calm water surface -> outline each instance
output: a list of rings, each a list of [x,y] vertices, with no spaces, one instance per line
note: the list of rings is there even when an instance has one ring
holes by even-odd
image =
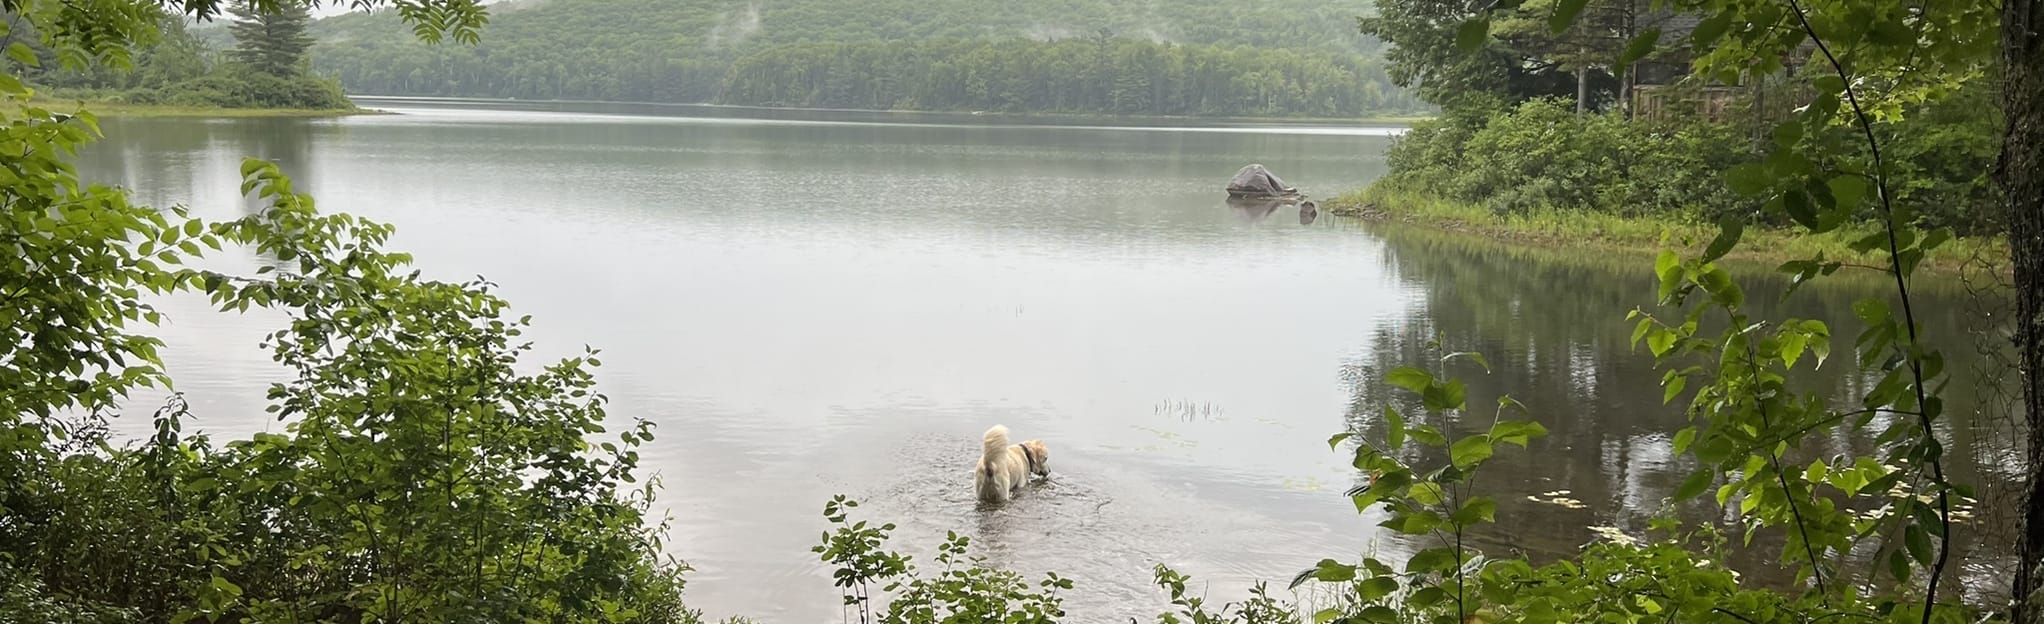
[[[1033,574],[1053,569],[1078,581],[1067,606],[1088,622],[1147,618],[1164,606],[1149,569],[1162,561],[1211,584],[1214,598],[1236,596],[1254,579],[1282,580],[1321,557],[1410,551],[1340,496],[1356,477],[1324,441],[1338,430],[1379,431],[1385,366],[1421,361],[1429,337],[1488,353],[1499,372],[1470,381],[1472,406],[1508,391],[1531,406],[1554,435],[1498,461],[1501,527],[1487,541],[1555,553],[1588,541],[1592,525],[1638,530],[1686,473],[1668,447],[1681,412],[1662,406],[1649,359],[1629,350],[1622,311],[1653,296],[1645,263],[1625,259],[1527,256],[1431,234],[1227,206],[1218,187],[1240,166],[1257,161],[1321,199],[1380,175],[1390,128],[1007,125],[971,117],[398,101],[372,103],[403,114],[327,120],[109,119],[106,141],[84,154],[85,175],[212,218],[231,218],[256,207],[235,194],[241,156],[276,159],[323,207],[397,224],[394,247],[414,252],[427,275],[454,281],[483,274],[539,326],[534,338],[549,357],[600,347],[613,419],[648,418],[660,426],[643,464],[663,477],[674,552],[691,563],[690,602],[716,615],[743,614],[774,622],[836,621],[838,596],[809,548],[824,528],[821,503],[838,492],[863,500],[865,516],[900,523],[895,546],[926,561],[946,529],[965,532],[994,563]],[[219,315],[195,298],[166,301],[170,367],[205,428],[223,436],[279,428],[263,414],[263,387],[282,375],[256,343],[283,320],[276,314]],[[1051,445],[1054,477],[999,510],[975,510],[968,475],[982,430],[997,422]],[[1849,286],[1800,294],[1787,313],[1842,321],[1861,289]],[[1933,333],[1963,350],[1965,298],[1950,294],[1925,303]],[[1997,450],[1963,427],[1951,433],[1966,462],[1959,476],[1994,480]],[[1865,380],[1834,365],[1816,380],[1847,393]],[[1564,489],[1590,506],[1567,510],[1524,497]],[[249,254],[216,262],[245,271],[260,261]]]

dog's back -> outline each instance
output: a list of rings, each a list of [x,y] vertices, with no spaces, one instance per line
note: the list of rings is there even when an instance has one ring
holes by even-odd
[[[995,425],[984,433],[983,440],[983,453],[975,470],[975,480],[978,497],[985,502],[1004,502],[1013,486],[1011,478],[1020,478],[1011,474],[1012,457],[1009,452],[1008,429],[1003,425]]]

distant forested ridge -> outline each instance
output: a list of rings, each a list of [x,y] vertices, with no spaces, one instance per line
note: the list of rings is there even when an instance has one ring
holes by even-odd
[[[1418,100],[1391,86],[1379,64],[1352,53],[1170,45],[1139,41],[1102,39],[1041,42],[1024,40],[988,41],[881,42],[861,44],[819,44],[776,47],[741,59],[729,72],[720,101],[730,104],[846,108],[1102,113],[1160,115],[1277,115],[1350,116],[1419,109]]]
[[[1367,2],[1167,0],[1120,2],[1105,0],[1002,1],[782,0],[742,3],[711,0],[516,0],[493,5],[489,34],[479,46],[423,45],[389,13],[344,15],[315,23],[314,69],[360,94],[498,97],[895,109],[1142,114],[1355,116],[1423,110],[1425,105],[1392,83],[1378,65],[1378,42],[1355,31],[1355,18],[1370,12]]]

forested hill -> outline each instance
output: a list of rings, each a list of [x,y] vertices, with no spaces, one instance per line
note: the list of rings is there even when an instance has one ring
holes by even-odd
[[[609,0],[517,0],[491,5],[492,19],[479,46],[422,45],[389,13],[343,15],[315,23],[314,69],[337,78],[353,93],[918,109],[1144,114],[1353,116],[1414,111],[1422,105],[1389,82],[1378,65],[1378,43],[1356,32],[1355,18],[1371,10],[1366,1],[1112,0]]]

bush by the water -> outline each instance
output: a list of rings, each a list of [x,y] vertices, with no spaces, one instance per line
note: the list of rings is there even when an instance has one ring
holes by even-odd
[[[1751,156],[1748,142],[1730,128],[1703,124],[1666,126],[1632,123],[1615,114],[1576,115],[1570,102],[1536,98],[1491,116],[1487,111],[1461,111],[1419,123],[1393,143],[1386,157],[1395,179],[1404,184],[1457,201],[1483,205],[1500,214],[1521,214],[1553,209],[1597,211],[1623,215],[1679,218],[1712,216],[1739,208],[1739,198],[1724,186],[1721,172]]]
[[[1540,97],[1509,108],[1469,106],[1417,124],[1394,142],[1387,155],[1390,184],[1462,203],[1483,206],[1500,215],[1526,215],[1550,210],[1583,211],[1682,222],[1710,222],[1728,214],[1751,215],[1756,206],[1725,183],[1732,167],[1754,160],[1777,139],[1757,140],[1749,127],[1696,120],[1662,123],[1628,120],[1618,113],[1575,114],[1572,102]],[[1930,106],[1904,122],[1881,125],[1895,202],[1916,211],[1925,227],[1950,227],[1962,234],[1999,232],[1988,175],[1998,149],[1996,119],[1978,112],[1989,109],[1986,90],[1975,88]],[[1843,146],[1840,153],[1822,167],[1862,158],[1849,140],[1852,128],[1838,127],[1830,140]],[[1776,213],[1770,223],[1784,225],[1787,219]]]
[[[157,88],[138,88],[118,95],[119,101],[126,103],[200,107],[305,109],[312,110],[342,110],[354,108],[353,103],[346,97],[338,83],[333,80],[311,76],[280,77],[251,71],[227,70]]]

